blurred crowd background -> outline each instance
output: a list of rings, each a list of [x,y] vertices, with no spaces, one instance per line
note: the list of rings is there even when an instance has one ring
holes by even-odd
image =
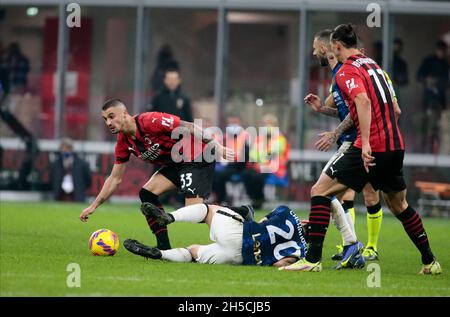
[[[400,125],[406,140],[407,153],[427,154],[444,159],[443,165],[428,162],[429,156],[418,156],[417,164],[407,171],[413,179],[449,181],[450,175],[446,160],[450,154],[450,100],[449,91],[450,3],[445,1],[382,1],[381,27],[368,27],[365,1],[240,1],[156,1],[86,1],[81,2],[81,27],[68,28],[58,22],[69,14],[58,1],[46,1],[44,6],[33,0],[27,5],[5,0],[0,6],[0,65],[2,92],[2,117],[14,116],[28,133],[19,137],[15,127],[2,121],[0,129],[2,161],[1,186],[12,190],[11,179],[18,177],[28,155],[12,141],[20,137],[28,149],[36,147],[28,167],[31,176],[26,173],[22,188],[39,188],[38,183],[50,182],[50,174],[36,176],[33,172],[55,161],[60,139],[66,137],[71,138],[95,175],[89,185],[94,192],[103,179],[94,173],[107,173],[111,146],[89,153],[83,142],[114,142],[114,137],[105,128],[100,115],[102,101],[112,97],[121,98],[134,113],[152,110],[172,112],[186,119],[201,118],[204,125],[224,128],[237,122],[240,127],[260,126],[265,115],[274,115],[291,149],[291,157],[299,162],[288,169],[290,181],[285,194],[290,199],[301,200],[307,196],[309,183],[315,179],[328,156],[314,151],[317,134],[334,128],[339,123],[332,118],[317,115],[302,103],[305,93],[312,92],[324,98],[328,93],[330,82],[330,70],[320,66],[311,53],[313,36],[317,31],[350,21],[357,26],[367,54],[387,70],[393,80],[402,112]],[[60,79],[64,79],[64,89],[60,89]],[[49,153],[42,157],[42,153],[46,148]]]

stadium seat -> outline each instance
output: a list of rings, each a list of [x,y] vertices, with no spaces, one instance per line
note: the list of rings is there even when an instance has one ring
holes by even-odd
[[[422,216],[443,216],[445,212],[447,217],[450,216],[450,184],[446,183],[427,182],[421,181],[416,181],[415,185],[420,191],[420,198],[418,199],[419,211]]]

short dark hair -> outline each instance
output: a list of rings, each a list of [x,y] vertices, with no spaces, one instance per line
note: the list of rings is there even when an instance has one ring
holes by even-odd
[[[180,74],[180,73],[179,69],[172,67],[167,69],[166,69],[164,73],[165,75],[170,72],[174,72],[178,73],[179,76]]]
[[[358,37],[354,26],[350,23],[347,24],[343,24],[339,25],[335,28],[331,34],[331,40],[335,41],[339,41],[347,48],[355,48],[357,47]]]
[[[102,107],[102,111],[106,111],[108,109],[112,107],[113,107],[117,106],[121,104],[125,105],[124,104],[121,99],[115,98],[111,98],[113,99],[107,99],[109,100],[105,101]]]
[[[316,38],[322,41],[329,42],[332,31],[331,29],[325,29],[315,34],[314,38]]]

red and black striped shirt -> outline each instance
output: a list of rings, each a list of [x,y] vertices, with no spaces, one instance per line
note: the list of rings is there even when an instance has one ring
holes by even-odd
[[[398,125],[394,109],[393,97],[383,70],[372,59],[360,54],[350,56],[344,63],[336,75],[336,82],[342,92],[343,96],[349,107],[351,117],[355,124],[358,131],[357,138],[354,144],[355,147],[362,148],[361,135],[356,106],[354,101],[357,95],[361,93],[366,93],[371,102],[371,115],[370,136],[369,140],[372,152],[384,152],[398,150],[404,150],[404,141]]]
[[[134,137],[119,133],[117,137],[117,142],[115,148],[115,164],[121,164],[127,162],[131,154],[136,156],[145,162],[163,165],[177,163],[172,156],[172,149],[178,142],[180,151],[175,151],[178,160],[182,155],[184,149],[188,148],[192,152],[191,156],[195,159],[194,153],[201,155],[206,143],[201,142],[195,142],[193,137],[186,140],[180,136],[180,139],[172,138],[172,131],[180,126],[180,119],[178,116],[159,112],[145,112],[134,117],[137,127],[136,136]],[[187,142],[191,142],[191,146],[187,147]],[[194,147],[198,147],[197,151],[194,152]],[[184,161],[189,160],[189,155]]]

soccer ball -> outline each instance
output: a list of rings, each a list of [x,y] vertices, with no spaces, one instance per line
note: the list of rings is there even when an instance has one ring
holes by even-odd
[[[113,256],[117,251],[119,247],[119,240],[117,234],[110,230],[106,229],[99,229],[92,234],[89,240],[89,248],[93,255],[100,256]]]

